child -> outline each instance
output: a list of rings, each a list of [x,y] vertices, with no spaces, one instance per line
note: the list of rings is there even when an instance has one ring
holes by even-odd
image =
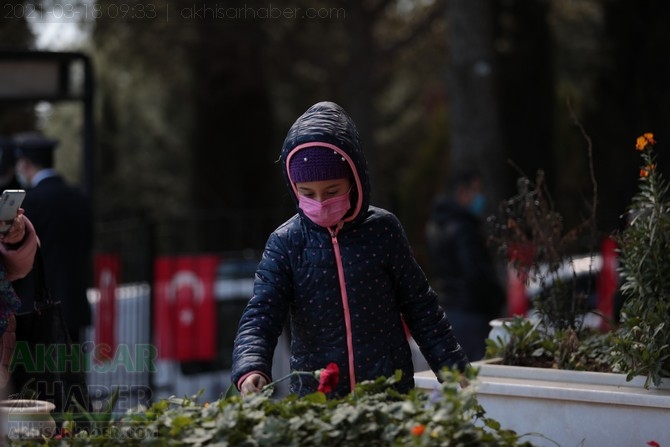
[[[283,173],[289,192],[298,206],[298,212],[270,235],[256,273],[253,295],[241,318],[234,346],[232,380],[243,395],[257,391],[270,382],[273,353],[286,318],[290,316],[291,344],[291,370],[316,371],[333,362],[339,366],[339,381],[333,393],[336,397],[351,392],[357,382],[395,375],[396,370],[402,370],[402,378],[396,387],[403,393],[414,387],[412,358],[403,320],[434,372],[446,367],[466,368],[468,360],[453,335],[449,322],[423,272],[415,260],[401,224],[392,213],[369,204],[370,190],[367,165],[354,122],[342,108],[331,102],[321,102],[312,106],[293,124],[284,142],[280,159]],[[303,395],[316,391],[318,381],[301,375],[292,379],[290,391]]]

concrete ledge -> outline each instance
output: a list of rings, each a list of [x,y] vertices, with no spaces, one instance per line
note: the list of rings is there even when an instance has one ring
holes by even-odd
[[[497,365],[485,361],[472,363],[480,369],[478,379],[471,384],[476,391],[478,399],[488,416],[500,422],[502,426],[528,436],[533,445],[544,446],[643,446],[652,439],[662,445],[670,445],[670,430],[666,429],[670,416],[670,390],[666,383],[659,388],[643,389],[644,377],[638,377],[628,383],[622,374],[569,371]],[[417,388],[432,389],[439,385],[432,371],[415,372],[415,380]]]

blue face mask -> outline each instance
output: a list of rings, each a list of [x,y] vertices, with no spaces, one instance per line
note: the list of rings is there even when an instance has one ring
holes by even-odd
[[[468,208],[470,212],[478,216],[483,215],[485,208],[486,203],[484,195],[478,192],[473,198]]]

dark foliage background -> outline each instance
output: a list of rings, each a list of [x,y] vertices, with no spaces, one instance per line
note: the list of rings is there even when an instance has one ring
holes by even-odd
[[[325,99],[340,103],[357,121],[372,168],[373,201],[398,213],[424,266],[423,228],[431,199],[440,192],[452,168],[475,164],[486,174],[491,212],[498,201],[512,193],[520,170],[533,178],[535,170],[543,168],[554,201],[569,227],[588,213],[591,190],[585,140],[573,119],[577,119],[592,140],[599,192],[598,227],[602,234],[618,230],[636,184],[635,136],[651,130],[659,142],[659,166],[665,167],[663,150],[669,119],[670,3],[650,0],[496,0],[492,2],[384,0],[251,3],[242,1],[144,2],[156,16],[140,18],[120,12],[118,1],[99,0],[95,20],[81,23],[93,31],[76,48],[92,56],[96,77],[95,207],[99,228],[98,251],[130,246],[158,253],[218,252],[262,247],[268,233],[294,212],[276,164],[284,134],[294,119],[310,105]],[[77,181],[80,115],[71,104],[55,104],[45,113],[34,115],[34,105],[0,104],[0,133],[7,134],[36,127],[62,140],[58,167]],[[22,48],[35,46],[27,21],[18,18],[2,20],[0,38],[3,47]],[[127,234],[142,234],[136,241]]]

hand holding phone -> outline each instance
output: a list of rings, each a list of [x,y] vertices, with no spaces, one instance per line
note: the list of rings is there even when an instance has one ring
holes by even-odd
[[[26,193],[25,190],[5,190],[0,197],[0,234],[6,234],[10,228],[15,218],[18,214],[18,210],[22,203]]]

